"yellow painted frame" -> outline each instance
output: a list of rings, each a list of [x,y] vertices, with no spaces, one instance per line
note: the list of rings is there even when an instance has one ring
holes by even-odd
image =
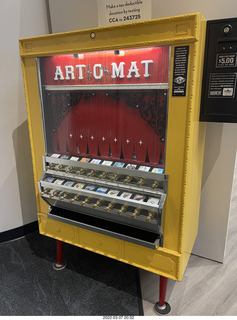
[[[143,269],[177,280],[181,280],[184,272],[197,234],[202,172],[205,134],[205,124],[199,122],[199,113],[201,89],[201,83],[205,36],[205,21],[201,13],[159,19],[136,23],[62,33],[24,39],[19,40],[21,58],[25,90],[32,154],[40,233],[136,266]],[[172,84],[174,51],[175,46],[189,45],[189,58],[186,97],[172,97],[171,89],[169,96],[166,156],[166,172],[169,176],[168,191],[162,224],[164,233],[164,246],[153,250],[63,223],[47,219],[48,205],[40,198],[37,183],[43,170],[42,165],[42,156],[45,155],[42,124],[36,60],[37,57],[61,54],[76,53],[100,50],[163,45],[171,45],[171,53],[170,85]],[[90,38],[93,31],[96,38]]]

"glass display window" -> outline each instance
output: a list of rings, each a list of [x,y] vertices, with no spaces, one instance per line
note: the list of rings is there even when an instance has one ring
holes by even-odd
[[[124,162],[164,168],[167,118],[168,94],[169,86],[168,82],[169,76],[170,46],[152,47],[91,52],[43,57],[38,58],[38,70],[41,94],[42,114],[44,129],[46,155],[59,154]]]

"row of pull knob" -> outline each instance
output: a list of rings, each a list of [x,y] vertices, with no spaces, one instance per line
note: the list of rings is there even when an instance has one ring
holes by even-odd
[[[50,199],[51,198],[60,196],[59,195],[62,191],[56,190],[52,193],[50,193],[52,189],[48,188],[41,192],[41,196],[45,195],[49,195]],[[108,212],[113,209],[116,203],[115,202],[111,202],[103,209],[107,212]],[[141,209],[142,208],[135,208],[132,214],[131,215],[132,218],[135,218],[140,215]],[[116,212],[120,215],[126,212],[128,208],[128,206],[126,205],[122,205],[120,209]],[[149,213],[148,211],[148,216],[146,217],[146,221],[149,222],[155,217],[155,212],[151,211]],[[91,206],[95,209],[103,204],[104,200],[100,199],[98,200]],[[66,192],[61,196],[59,198],[59,200],[62,201],[69,198],[71,194],[67,192]],[[81,205],[84,206],[90,203],[93,199],[94,198],[88,197],[83,201],[82,200]],[[74,197],[70,199],[70,203],[79,202],[81,196],[79,195],[75,195]]]
[[[57,171],[64,171],[67,173],[71,173],[75,172],[76,176],[77,175],[81,175],[85,174],[86,170],[87,169],[82,168],[76,171],[76,167],[75,166],[71,166],[67,168],[66,169],[67,165],[62,165],[56,166],[56,164],[54,163],[50,163],[47,167],[47,169],[49,169]],[[114,174],[109,176],[109,179],[113,182],[117,181],[121,176],[121,175],[116,173]],[[125,178],[122,182],[125,184],[132,182],[132,180],[135,178],[129,175],[125,177]],[[94,170],[90,170],[86,175],[88,177],[93,177],[99,172],[97,171],[93,169]],[[145,183],[145,178],[140,178],[136,183],[136,185],[140,187],[144,185]],[[99,180],[100,179],[106,179],[106,178],[109,173],[104,171],[98,175]],[[156,180],[152,183],[151,187],[154,189],[159,187],[159,182],[160,181]]]

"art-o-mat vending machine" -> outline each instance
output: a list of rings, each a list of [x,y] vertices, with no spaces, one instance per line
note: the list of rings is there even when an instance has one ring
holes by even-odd
[[[168,278],[181,281],[197,234],[204,147],[205,123],[199,123],[201,83],[205,34],[205,21],[201,14],[186,15],[110,27],[48,35],[20,40],[20,48],[28,115],[37,203],[39,228],[41,234],[57,239],[57,261],[53,267],[60,269],[64,267],[62,260],[62,243],[66,242],[160,275],[160,296],[155,308],[158,313],[168,313],[170,309],[165,297]]]

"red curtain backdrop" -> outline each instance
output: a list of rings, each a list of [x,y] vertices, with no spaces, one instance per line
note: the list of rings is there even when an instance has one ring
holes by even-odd
[[[53,152],[58,153],[85,156],[93,158],[100,158],[133,163],[147,164],[156,165],[164,160],[164,137],[166,121],[167,90],[144,89],[140,90],[123,90],[116,88],[116,90],[99,90],[95,87],[88,91],[88,86],[83,90],[74,90],[70,92],[56,90],[46,91],[49,98],[45,108],[52,108],[51,117],[54,124],[54,129],[52,133],[53,147]],[[66,85],[72,86],[79,85],[94,85],[149,84],[168,84],[169,52],[169,47],[155,47],[153,48],[133,49],[125,50],[124,56],[115,55],[113,51],[83,54],[75,58],[71,55],[67,55],[42,58],[43,65],[43,84],[48,86],[57,85],[59,89]],[[124,78],[111,78],[112,71],[111,63],[115,62],[118,66],[121,61],[124,62]],[[102,76],[99,80],[93,78],[93,64],[103,65]],[[78,79],[79,74],[75,72],[77,64],[86,65],[81,69],[84,79]],[[131,72],[132,78],[125,77],[129,74],[129,69],[135,60],[138,69]],[[70,79],[66,80],[65,66],[73,66],[74,73],[67,74]],[[54,80],[57,65],[61,67],[62,75],[57,75],[58,80]],[[152,61],[147,66],[147,71],[141,61]],[[95,74],[99,74],[100,70],[97,66]],[[149,73],[150,77],[144,77],[145,73]],[[135,77],[138,71],[140,77]],[[64,80],[59,80],[63,74]],[[75,93],[79,98],[75,100]],[[92,73],[86,74],[86,70]],[[74,75],[75,79],[71,79]]]

